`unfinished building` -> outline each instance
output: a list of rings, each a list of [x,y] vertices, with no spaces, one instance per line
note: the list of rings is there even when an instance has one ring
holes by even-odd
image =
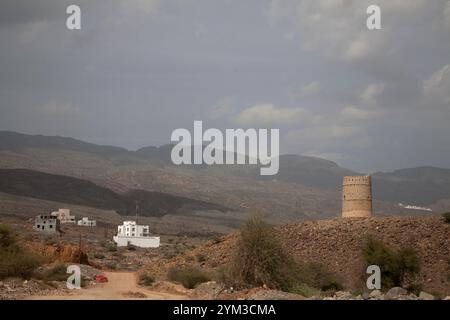
[[[37,231],[49,233],[55,233],[60,231],[60,222],[55,216],[49,215],[39,215],[35,217],[35,222],[33,228],[33,229]]]

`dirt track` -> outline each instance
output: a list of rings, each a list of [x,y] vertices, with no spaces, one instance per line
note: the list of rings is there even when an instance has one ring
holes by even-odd
[[[135,299],[150,300],[166,300],[189,299],[185,296],[175,294],[152,291],[139,286],[137,284],[136,274],[128,272],[106,272],[105,274],[109,281],[106,283],[97,284],[91,288],[70,291],[66,294],[61,295],[41,296],[34,296],[27,298],[31,300],[125,300]]]

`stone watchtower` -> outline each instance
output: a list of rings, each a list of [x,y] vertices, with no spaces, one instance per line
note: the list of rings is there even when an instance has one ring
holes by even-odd
[[[363,217],[372,217],[372,197],[371,176],[347,176],[343,178],[342,199],[342,218]]]

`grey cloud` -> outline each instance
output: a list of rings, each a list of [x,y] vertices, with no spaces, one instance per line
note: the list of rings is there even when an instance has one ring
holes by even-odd
[[[445,66],[450,64],[449,1],[402,0],[381,0],[383,31],[368,32],[365,27],[365,7],[371,1],[331,0],[254,0],[233,2],[201,0],[129,0],[78,0],[82,11],[82,31],[72,32],[65,29],[65,7],[74,1],[58,0],[2,0],[0,4],[0,40],[2,47],[0,62],[0,128],[31,133],[64,135],[99,143],[115,144],[131,148],[168,143],[172,129],[192,126],[193,120],[205,120],[208,127],[224,128],[248,125],[275,125],[280,127],[282,152],[296,152],[326,156],[356,170],[384,170],[424,164],[446,166],[450,163],[449,120],[449,78]]]

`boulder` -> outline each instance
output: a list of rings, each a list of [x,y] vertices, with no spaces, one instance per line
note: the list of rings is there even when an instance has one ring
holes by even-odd
[[[396,299],[403,295],[407,295],[408,294],[407,290],[404,289],[400,287],[393,287],[386,293],[386,297],[389,299]]]
[[[369,297],[372,298],[378,298],[382,296],[382,294],[380,290],[372,290],[374,291],[370,292]]]
[[[334,297],[338,300],[353,300],[354,297],[353,296],[351,293],[344,291],[339,291],[335,293]]]
[[[423,291],[421,293],[420,291],[419,298],[421,300],[434,300],[435,298],[434,296],[430,294]]]
[[[370,298],[370,293],[369,292],[365,292],[362,294],[362,298],[365,300],[369,300]]]

